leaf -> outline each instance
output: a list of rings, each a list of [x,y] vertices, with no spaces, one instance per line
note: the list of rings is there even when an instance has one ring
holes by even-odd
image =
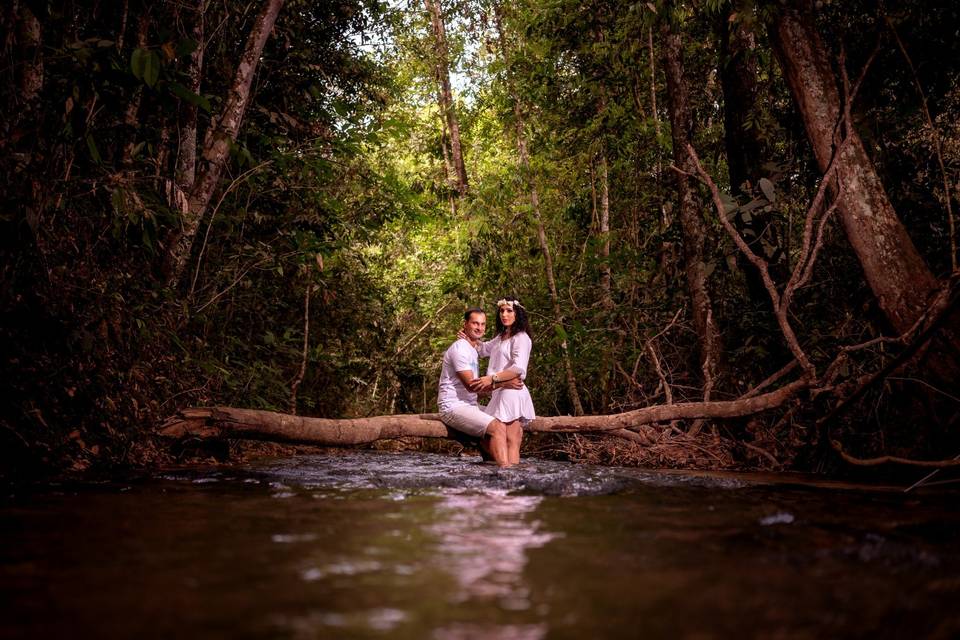
[[[145,59],[148,54],[148,50],[141,48],[137,48],[132,52],[131,59],[131,70],[134,76],[139,80],[143,80],[143,77],[145,65]]]
[[[774,186],[770,180],[766,178],[761,178],[759,181],[759,185],[761,190],[765,196],[771,203],[776,201],[776,196]]]
[[[112,192],[111,197],[111,202],[114,208],[118,212],[122,212],[124,208],[124,198],[123,193],[121,189],[117,189]]]
[[[176,82],[169,82],[169,86],[171,93],[185,101],[201,108],[205,111],[209,113],[211,110],[209,99],[204,96],[195,93],[180,83]]]
[[[560,324],[554,325],[555,332],[558,337],[561,341],[566,342],[568,337],[566,331]]]
[[[143,244],[151,253],[155,253],[155,249],[152,237],[149,228],[145,226],[142,231],[141,238]]]
[[[92,134],[88,133],[85,138],[88,149],[93,160],[98,164],[102,164],[102,159]]]
[[[156,83],[159,77],[160,63],[159,57],[155,52],[149,51],[144,59],[143,80],[148,86],[153,87]]]

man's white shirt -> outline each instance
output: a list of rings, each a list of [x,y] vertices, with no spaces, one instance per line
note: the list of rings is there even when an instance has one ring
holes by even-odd
[[[456,372],[469,370],[473,372],[474,377],[479,377],[478,355],[476,350],[466,339],[458,339],[445,351],[439,384],[438,401],[438,406],[441,413],[445,413],[463,405],[477,406],[477,394],[469,390],[460,379]]]

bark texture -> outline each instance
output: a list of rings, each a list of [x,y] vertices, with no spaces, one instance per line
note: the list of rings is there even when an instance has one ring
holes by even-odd
[[[679,200],[678,215],[681,227],[686,282],[692,305],[692,315],[700,346],[701,362],[705,375],[709,379],[717,370],[717,356],[722,350],[720,337],[713,320],[712,305],[708,289],[704,252],[706,229],[700,213],[702,206],[697,197],[693,180],[687,175],[677,173],[676,177]],[[673,147],[674,164],[690,175],[697,171],[687,150],[693,129],[688,87],[684,74],[681,37],[670,29],[666,20],[661,28],[663,38],[664,60]]]
[[[176,185],[183,192],[189,192],[195,183],[197,156],[198,105],[187,102],[181,105],[181,120],[179,150],[177,158]],[[197,43],[197,47],[190,55],[186,72],[189,79],[188,89],[195,94],[200,95],[203,63],[204,43],[204,0],[197,0],[193,13],[194,17],[190,37]]]
[[[717,19],[717,29],[720,46],[719,74],[723,97],[724,137],[730,185],[734,193],[743,193],[740,185],[749,180],[755,182],[761,175],[762,146],[755,132],[755,128],[750,126],[751,115],[755,113],[757,98],[757,84],[758,70],[752,52],[755,48],[755,38],[753,33],[729,20],[735,8],[731,7],[728,11],[722,13]]]
[[[444,22],[439,0],[424,0],[427,11],[430,13],[432,29],[437,46],[436,74],[440,90],[439,97],[440,108],[444,117],[449,138],[453,166],[456,176],[457,191],[460,196],[466,195],[468,188],[468,179],[463,154],[460,135],[459,123],[454,106],[449,76],[449,56]]]
[[[199,173],[187,199],[187,211],[182,217],[181,228],[168,241],[167,271],[169,284],[174,287],[179,282],[190,256],[197,230],[218,184],[223,169],[229,156],[230,143],[236,140],[250,97],[252,81],[265,43],[272,30],[284,0],[265,0],[252,28],[223,108],[207,130],[204,140],[202,157],[199,162]]]
[[[845,122],[845,132],[838,129],[843,112],[843,104],[826,48],[814,24],[807,0],[796,0],[779,12],[769,31],[773,47],[802,118],[820,169],[825,172],[834,160],[834,153],[844,132],[850,139],[837,158],[837,180],[844,185],[838,196],[840,216],[847,236],[862,266],[866,280],[890,324],[900,333],[908,330],[926,307],[928,299],[936,287],[936,280],[917,250],[898,217],[855,129]]]
[[[124,122],[128,136],[122,150],[121,163],[124,167],[129,167],[133,161],[133,152],[137,143],[135,133],[138,127],[139,121],[138,117],[144,89],[141,83],[135,91],[125,110],[124,117]],[[150,21],[149,14],[145,13],[140,16],[137,25],[136,48],[147,48]]]
[[[740,198],[742,203],[753,198],[752,190],[743,188],[748,181],[754,188],[763,176],[763,146],[759,138],[757,124],[753,121],[757,113],[757,79],[759,74],[754,53],[756,48],[755,34],[737,20],[730,21],[735,13],[742,10],[741,2],[718,15],[716,30],[720,46],[719,75],[723,96],[724,140],[731,192]],[[740,209],[735,212],[733,222],[754,253],[764,256],[774,267],[779,265],[778,235],[769,214],[758,208],[745,215]],[[764,301],[766,297],[765,286],[757,269],[740,253],[737,257],[737,262],[745,277],[749,293],[753,300]],[[782,277],[781,269],[773,269],[776,275]]]
[[[602,302],[605,309],[612,309],[614,305],[611,290],[611,268],[609,260],[610,252],[610,208],[608,164],[605,149],[601,149],[599,162],[600,184],[599,234],[601,239],[600,254],[601,258],[600,273],[600,279],[603,297]]]

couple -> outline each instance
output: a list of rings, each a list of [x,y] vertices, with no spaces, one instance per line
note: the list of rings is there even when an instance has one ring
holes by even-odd
[[[480,449],[501,467],[519,463],[523,427],[536,417],[528,389],[524,385],[532,344],[526,311],[516,298],[508,297],[497,301],[496,334],[492,341],[482,342],[486,327],[486,313],[480,308],[470,308],[464,314],[464,324],[458,340],[445,351],[439,386],[438,402],[442,422],[448,427],[480,439]],[[478,358],[490,356],[486,375],[479,377]],[[493,394],[487,407],[478,406],[477,394]]]

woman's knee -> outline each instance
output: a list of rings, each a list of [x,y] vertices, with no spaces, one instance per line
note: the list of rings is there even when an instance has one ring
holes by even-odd
[[[508,434],[506,425],[498,420],[494,419],[487,427],[485,435],[491,438],[495,438],[499,439],[506,438]]]

